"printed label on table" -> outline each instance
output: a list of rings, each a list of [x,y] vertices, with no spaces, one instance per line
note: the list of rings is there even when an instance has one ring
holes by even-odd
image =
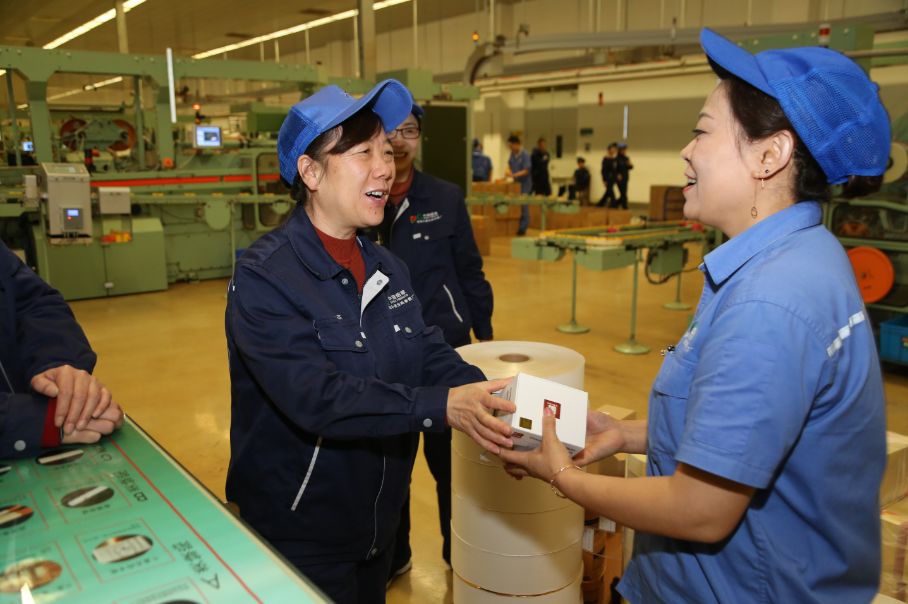
[[[0,540],[4,541],[17,535],[35,530],[47,529],[47,523],[40,511],[33,494],[29,492],[3,496],[0,500]]]
[[[74,575],[58,544],[55,542],[32,548],[25,548],[16,551],[18,558],[13,562],[0,569],[0,603],[23,601],[21,594],[25,585],[37,602],[57,600],[64,591],[68,596],[82,589]]]
[[[63,485],[53,485],[46,490],[55,508],[67,523],[72,523],[101,514],[106,514],[114,510],[125,510],[130,507],[130,503],[124,494],[120,492],[110,483],[105,479],[100,479],[96,476],[93,481],[87,483],[81,482],[74,482]]]
[[[80,548],[101,582],[106,581],[174,561],[172,555],[160,542],[156,535],[144,521],[138,520],[130,523],[117,525],[89,533],[76,536]]]

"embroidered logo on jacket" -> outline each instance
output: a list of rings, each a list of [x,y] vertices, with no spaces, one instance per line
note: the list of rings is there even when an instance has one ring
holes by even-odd
[[[411,302],[415,299],[414,293],[410,293],[405,290],[401,290],[387,296],[388,300],[388,306],[389,310],[393,310]]]
[[[442,215],[437,211],[432,211],[430,212],[422,213],[418,213],[410,217],[410,222],[416,224],[424,224],[434,222],[442,219]]]

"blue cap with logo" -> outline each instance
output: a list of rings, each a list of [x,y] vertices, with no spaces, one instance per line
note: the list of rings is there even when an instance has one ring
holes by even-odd
[[[805,47],[764,51],[752,54],[708,28],[703,28],[700,38],[701,46],[709,58],[722,68],[777,100],[798,135],[825,173],[830,184],[846,183],[849,176],[877,176],[885,172],[889,159],[891,135],[889,117],[879,98],[878,86],[872,82],[859,65],[839,52],[821,47]]]
[[[335,127],[364,108],[370,108],[380,119],[386,132],[393,129],[406,119],[413,106],[413,99],[408,89],[397,80],[389,79],[381,82],[359,99],[354,98],[337,86],[333,85],[325,86],[314,94],[292,106],[279,131],[277,145],[281,176],[288,184],[292,184],[298,174],[297,161],[317,136]]]

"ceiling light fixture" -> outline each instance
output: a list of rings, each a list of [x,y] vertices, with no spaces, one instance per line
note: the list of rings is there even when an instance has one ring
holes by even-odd
[[[227,45],[192,55],[192,58],[199,59],[210,57],[278,38],[312,29],[335,22],[355,17],[359,13],[356,8],[325,17],[306,22],[295,26],[259,36],[253,37],[243,41]],[[385,0],[373,3],[373,10],[379,10],[411,1],[412,0]]]
[[[114,19],[116,15],[116,10],[112,8],[100,15],[66,33],[42,47],[45,49],[54,49],[92,30],[105,23]],[[146,2],[146,0],[126,0],[123,5],[124,12],[128,12],[134,8]]]

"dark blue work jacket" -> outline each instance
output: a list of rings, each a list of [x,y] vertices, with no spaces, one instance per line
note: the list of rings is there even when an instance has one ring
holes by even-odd
[[[417,432],[444,430],[448,387],[483,380],[484,376],[446,344],[439,329],[424,325],[421,308],[402,261],[364,238],[359,239],[368,277],[361,297],[351,272],[339,266],[325,250],[302,206],[295,208],[289,222],[260,238],[239,260],[228,290],[226,325],[232,392],[231,455],[226,488],[228,499],[239,504],[240,515],[289,558],[298,564],[371,559],[392,544],[412,468]]]
[[[443,331],[446,340],[456,346],[469,343],[471,329],[479,340],[492,339],[493,291],[483,272],[483,261],[476,244],[462,190],[454,184],[414,170],[413,182],[391,228],[389,249],[407,263],[418,298],[423,305],[425,322],[439,326]]]
[[[0,459],[36,455],[39,449],[49,399],[33,392],[30,387],[30,378],[47,369],[67,364],[91,373],[96,361],[96,356],[91,349],[88,341],[68,306],[58,291],[48,285],[2,243],[0,243],[0,363],[3,369],[0,373]]]

